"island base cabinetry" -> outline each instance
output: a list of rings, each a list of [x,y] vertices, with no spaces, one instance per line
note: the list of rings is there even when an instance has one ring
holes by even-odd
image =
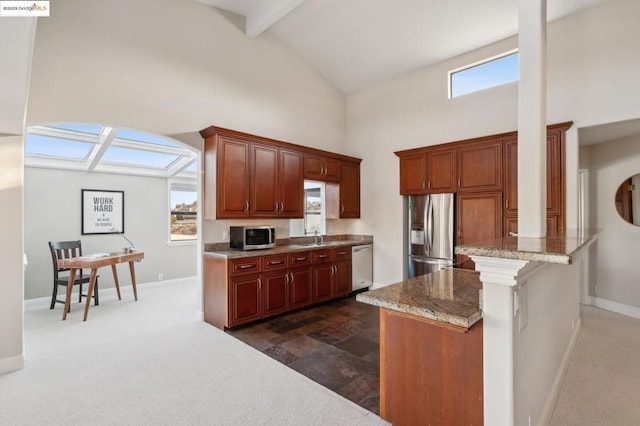
[[[380,307],[380,409],[381,417],[396,426],[411,425],[483,425],[483,334],[482,321],[477,322],[470,329],[449,325]]]

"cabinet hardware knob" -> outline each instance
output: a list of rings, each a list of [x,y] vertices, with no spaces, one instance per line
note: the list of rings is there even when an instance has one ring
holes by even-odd
[[[279,205],[278,202],[274,202],[274,212],[278,213],[279,209]]]
[[[320,255],[317,257],[321,258],[325,258],[329,256],[325,254],[324,255]]]
[[[461,181],[462,180],[458,179],[458,187],[462,186],[461,185]]]
[[[250,207],[249,201],[245,201],[245,210],[243,211],[247,212],[249,211],[249,207]]]
[[[280,213],[282,213],[284,209],[284,203],[282,202],[280,202]]]
[[[288,285],[289,283],[289,275],[287,274],[286,273],[284,277],[285,279],[285,285]]]
[[[290,275],[290,284],[293,285],[295,277],[294,279],[294,277],[293,273],[288,274]]]
[[[260,290],[262,286],[262,283],[260,278],[258,278],[258,289]]]
[[[425,189],[425,183],[426,182],[422,181],[422,189]]]
[[[299,257],[294,260],[299,261],[304,261],[308,259],[305,257]]]
[[[427,186],[430,190],[430,181],[429,179]]]
[[[343,214],[345,209],[343,204],[342,206],[341,204],[341,214]]]
[[[245,269],[249,268],[254,267],[254,264],[247,264],[243,265],[239,265],[240,270],[241,269]]]

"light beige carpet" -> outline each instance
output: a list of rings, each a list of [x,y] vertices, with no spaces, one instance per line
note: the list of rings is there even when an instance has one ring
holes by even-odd
[[[581,310],[581,330],[570,358],[569,363],[552,416],[551,425],[570,425],[583,426],[598,425],[607,426],[640,425],[640,320],[631,318],[594,307],[583,306]]]
[[[134,302],[130,287],[123,287],[123,301],[117,301],[112,293],[101,292],[100,306],[90,308],[88,322],[82,322],[82,307],[75,302],[67,321],[61,321],[61,305],[49,311],[47,300],[34,309],[29,308],[25,315],[26,351],[24,370],[0,376],[0,425],[334,425],[378,425],[387,424],[377,416],[213,327],[198,320],[196,316],[196,280],[180,282],[139,285],[139,302]]]

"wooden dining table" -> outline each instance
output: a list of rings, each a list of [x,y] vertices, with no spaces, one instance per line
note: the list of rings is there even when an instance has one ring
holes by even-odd
[[[121,295],[116,265],[120,263],[129,263],[129,267],[134,297],[137,302],[137,292],[135,274],[135,267],[134,263],[144,258],[144,253],[139,251],[128,253],[111,253],[104,255],[89,255],[64,259],[58,259],[57,264],[59,268],[68,268],[70,271],[62,319],[65,320],[70,306],[70,301],[77,270],[84,269],[90,269],[91,271],[84,312],[84,321],[87,321],[88,312],[95,285],[98,267],[111,266],[114,278],[118,299],[121,300]]]

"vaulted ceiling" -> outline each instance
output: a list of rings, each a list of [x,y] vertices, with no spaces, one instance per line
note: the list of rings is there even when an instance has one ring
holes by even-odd
[[[518,0],[215,0],[194,0],[245,17],[245,32],[250,37],[257,37],[265,30],[306,60],[337,88],[347,94],[428,65],[433,64],[514,35],[518,32]],[[606,0],[547,0],[548,21],[551,21],[595,5]]]

